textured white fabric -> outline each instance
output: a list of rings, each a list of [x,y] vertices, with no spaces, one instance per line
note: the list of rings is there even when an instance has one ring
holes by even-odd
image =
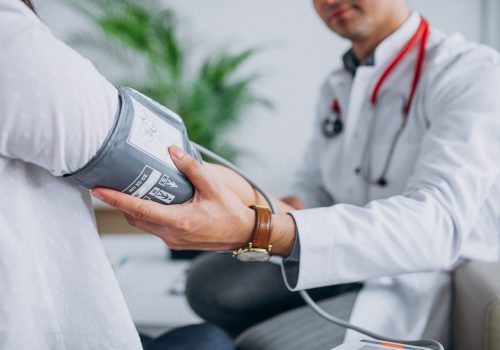
[[[402,121],[402,108],[409,93],[417,49],[412,52],[387,80],[380,93],[379,102],[375,109],[368,103],[374,86],[387,65],[417,29],[420,19],[415,12],[405,24],[380,44],[375,53],[375,65],[359,67],[354,78],[344,70],[335,71],[326,81],[319,100],[317,125],[295,188],[310,207],[322,206],[292,213],[297,224],[301,250],[297,289],[368,280],[355,305],[351,320],[374,331],[394,337],[417,338],[423,335],[446,338],[450,278],[446,272],[461,258],[497,261],[500,257],[500,57],[494,50],[468,42],[459,35],[447,36],[433,29],[428,43],[423,75],[409,114],[407,124],[397,145],[387,176],[388,187],[368,185],[354,172],[361,162],[363,149],[368,136],[373,131],[373,142],[369,148],[372,179],[380,176],[394,136]],[[334,96],[339,99],[345,128],[343,133],[335,139],[325,139],[320,132],[320,123],[326,117]],[[328,195],[317,195],[325,190]]]
[[[118,98],[116,89],[102,77],[87,60],[52,36],[49,31],[20,0],[0,0],[0,345],[0,349],[142,349],[137,334],[112,270],[108,262],[97,234],[88,192],[56,176],[76,170],[85,164],[98,150],[110,129],[116,113]]]

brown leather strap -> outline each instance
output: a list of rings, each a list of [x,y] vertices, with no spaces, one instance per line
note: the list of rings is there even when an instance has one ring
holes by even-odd
[[[251,206],[249,207],[255,210],[256,216],[255,224],[253,232],[252,245],[254,248],[258,248],[269,249],[269,244],[271,232],[272,220],[272,213],[270,209],[266,207],[256,206]]]

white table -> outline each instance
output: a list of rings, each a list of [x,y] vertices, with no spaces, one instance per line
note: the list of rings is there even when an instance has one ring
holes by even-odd
[[[183,294],[185,272],[189,265],[188,261],[169,260],[168,255],[168,249],[162,241],[155,236],[143,234],[105,234],[101,236],[104,247],[109,257],[134,321],[139,331],[155,336],[169,329],[188,324],[198,323],[203,321],[191,311]]]

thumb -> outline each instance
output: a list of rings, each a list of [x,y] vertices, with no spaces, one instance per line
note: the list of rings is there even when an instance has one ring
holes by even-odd
[[[197,190],[206,192],[213,190],[214,186],[214,182],[210,177],[211,174],[196,160],[186,153],[183,149],[176,145],[171,145],[168,149],[170,155],[174,163],[177,167],[192,183]]]

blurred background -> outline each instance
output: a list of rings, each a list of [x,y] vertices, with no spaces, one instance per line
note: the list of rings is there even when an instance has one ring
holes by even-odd
[[[225,50],[233,55],[255,47],[258,51],[241,64],[235,75],[240,77],[255,74],[259,75],[251,87],[253,93],[273,104],[273,108],[269,108],[255,100],[237,116],[237,122],[222,130],[211,129],[223,142],[232,145],[239,150],[238,164],[265,188],[277,196],[286,195],[290,189],[292,174],[300,162],[305,145],[311,133],[317,92],[320,85],[327,74],[341,64],[340,56],[348,47],[348,43],[332,34],[320,21],[315,14],[311,1],[269,0],[164,0],[159,2],[163,9],[170,9],[176,18],[174,25],[178,42],[186,51],[184,58],[188,70],[195,71],[206,57]],[[500,2],[496,0],[410,0],[410,4],[430,20],[434,26],[448,32],[458,31],[471,40],[483,42],[500,48],[500,28],[496,17],[500,16]],[[68,41],[77,34],[94,30],[96,25],[65,0],[38,0],[39,8],[42,17],[57,36]],[[128,82],[130,73],[144,73],[144,66],[131,64],[117,65],[117,56],[107,57],[105,50],[93,50],[80,42],[73,45],[93,61],[102,73],[114,82]],[[134,1],[145,7],[158,1]],[[166,105],[184,115],[173,102]],[[79,5],[94,1],[75,0]],[[96,3],[122,2],[101,0]],[[144,81],[149,78],[143,74]]]
[[[341,65],[341,56],[349,47],[347,42],[337,37],[322,24],[314,12],[312,1],[268,0],[137,0],[37,0],[38,8],[42,18],[56,35],[89,58],[102,73],[114,83],[132,86],[151,96],[180,114],[185,119],[190,135],[194,140],[231,158],[259,184],[276,196],[283,196],[289,193],[294,171],[301,161],[306,144],[311,134],[318,88],[327,74]],[[153,334],[167,328],[199,321],[189,308],[182,296],[183,279],[190,262],[166,260],[168,253],[162,243],[147,235],[123,235],[134,230],[126,225],[116,212],[96,204],[99,229],[135,321],[139,328]],[[432,25],[446,32],[461,32],[466,38],[500,48],[500,0],[409,0],[410,4],[430,21]]]

